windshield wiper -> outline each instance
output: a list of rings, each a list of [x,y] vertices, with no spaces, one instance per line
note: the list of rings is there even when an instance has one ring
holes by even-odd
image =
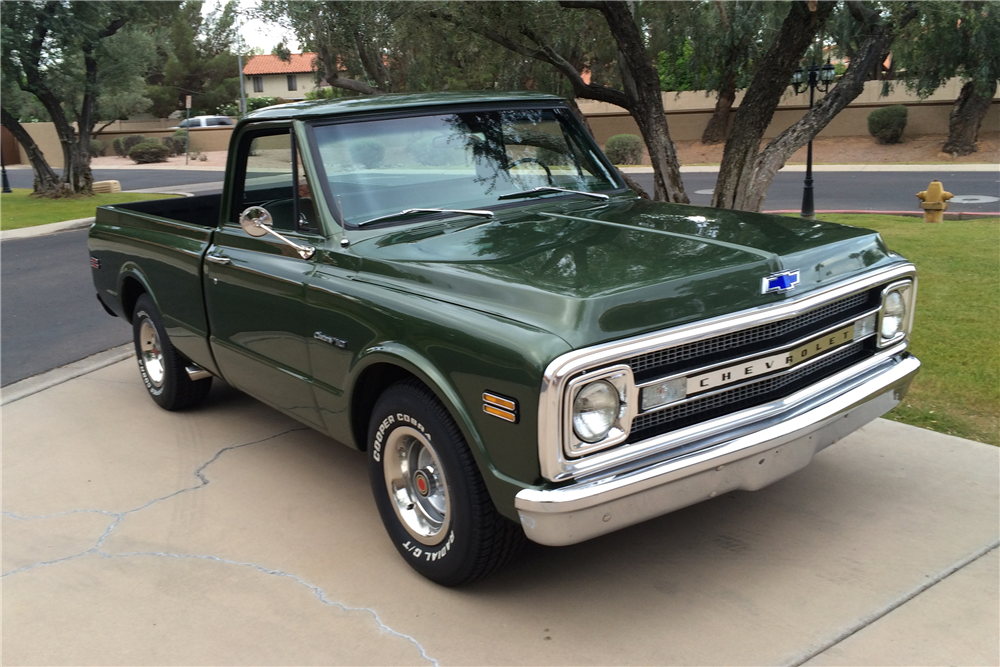
[[[527,190],[500,195],[497,200],[534,197],[550,193],[565,193],[578,194],[602,200],[609,200],[610,196],[602,194],[568,189],[550,186],[542,186]]]
[[[431,208],[413,208],[411,209],[405,209],[396,213],[380,216],[357,223],[355,224],[359,227],[374,223],[393,219],[410,217],[430,214],[435,213],[451,213],[469,215],[490,218],[494,217],[494,212],[487,210],[469,210],[453,209]]]

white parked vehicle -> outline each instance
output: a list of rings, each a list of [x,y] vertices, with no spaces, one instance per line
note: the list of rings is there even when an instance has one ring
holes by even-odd
[[[168,128],[174,130],[178,129],[191,128],[215,127],[222,126],[231,126],[235,124],[229,116],[204,115],[206,116],[197,116],[182,120],[178,126]]]

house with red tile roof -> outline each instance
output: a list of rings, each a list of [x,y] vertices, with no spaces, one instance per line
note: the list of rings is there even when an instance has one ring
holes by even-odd
[[[265,96],[278,97],[288,100],[305,100],[305,92],[326,86],[325,81],[317,85],[314,73],[318,66],[315,52],[292,53],[288,62],[275,55],[257,55],[249,57],[243,68],[243,85],[247,97],[261,97]]]

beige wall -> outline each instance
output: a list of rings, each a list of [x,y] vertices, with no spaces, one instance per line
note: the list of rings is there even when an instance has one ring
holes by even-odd
[[[269,96],[278,97],[289,100],[303,100],[307,91],[318,89],[312,72],[297,73],[297,91],[288,91],[287,75],[283,74],[271,75],[262,75],[263,92],[254,92],[252,76],[244,77],[245,93],[248,98]]]
[[[962,85],[958,79],[952,79],[927,99],[921,101],[900,83],[895,84],[887,96],[881,96],[884,82],[876,81],[867,82],[863,91],[851,104],[837,115],[818,136],[823,137],[850,136],[867,136],[867,116],[873,109],[893,104],[905,104],[909,110],[906,135],[947,134],[950,111]],[[676,141],[699,141],[714,109],[715,97],[700,91],[688,91],[680,93],[663,93],[663,101],[668,119],[671,137]],[[621,133],[640,134],[637,126],[629,114],[622,108],[605,103],[586,100],[578,100],[581,111],[586,115],[598,142],[603,145],[610,136]],[[808,109],[808,93],[796,95],[789,92],[782,100],[765,134],[765,138],[772,138],[801,118]],[[982,131],[1000,131],[1000,93],[998,93],[982,125]],[[731,123],[744,94],[740,92],[730,116]]]
[[[61,145],[52,123],[24,123],[24,127],[38,145],[49,164],[56,168],[61,168],[63,160]],[[114,155],[110,142],[117,137],[122,137],[132,134],[141,134],[146,137],[155,138],[159,141],[164,137],[172,136],[176,130],[168,129],[139,129],[138,125],[153,125],[160,124],[164,126],[175,127],[181,119],[164,119],[160,121],[145,121],[133,124],[125,122],[126,130],[116,131],[105,130],[96,138],[109,144],[107,155]],[[233,127],[205,127],[190,130],[191,150],[208,151],[227,151]],[[22,164],[30,164],[23,149],[18,145]]]
[[[867,82],[861,95],[835,117],[821,133],[819,137],[854,136],[867,136],[867,116],[873,109],[891,104],[906,104],[909,109],[906,135],[947,134],[949,114],[962,84],[956,79],[943,86],[929,98],[921,101],[906,91],[902,84],[895,85],[887,97],[881,96],[883,82]],[[679,93],[663,93],[664,104],[668,118],[671,136],[676,141],[698,141],[711,116],[716,98],[697,91]],[[579,99],[579,106],[587,116],[598,143],[603,145],[610,136],[623,133],[640,134],[636,124],[626,111],[615,105]],[[173,135],[173,131],[164,128],[177,126],[179,118],[142,121],[116,121],[98,137],[104,141],[134,133],[157,138]],[[808,93],[799,95],[788,94],[781,102],[765,134],[765,138],[774,137],[802,117],[808,108]],[[52,123],[27,123],[23,126],[39,145],[50,164],[60,168],[62,161],[61,148]],[[227,150],[232,127],[198,128],[191,131],[192,148],[203,151]],[[1000,93],[998,93],[982,125],[982,132],[1000,131]],[[269,87],[265,75],[265,92],[257,95],[288,96],[285,75],[269,75],[274,86],[284,88],[283,93]],[[298,92],[304,95],[307,86],[314,87],[315,83],[310,74],[298,74]],[[21,149],[21,164],[28,164],[28,159]],[[252,91],[252,82],[247,78],[246,84]],[[737,98],[737,106],[742,98],[742,92]],[[736,115],[734,107],[730,120]]]

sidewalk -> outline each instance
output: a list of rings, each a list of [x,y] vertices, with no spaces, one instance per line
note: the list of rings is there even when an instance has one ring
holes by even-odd
[[[218,382],[203,408],[174,414],[161,410],[147,397],[131,358],[101,368],[3,405],[3,640],[5,664],[510,664],[997,665],[1000,618],[998,449],[880,419],[825,451],[806,469],[761,491],[727,495],[586,543],[560,549],[531,547],[510,567],[488,580],[461,590],[442,589],[413,574],[387,541],[370,497],[364,458]]]

